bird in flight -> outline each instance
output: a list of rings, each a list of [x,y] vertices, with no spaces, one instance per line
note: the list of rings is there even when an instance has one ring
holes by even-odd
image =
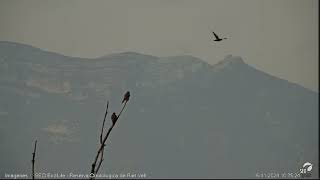
[[[122,102],[123,104],[126,100],[126,102],[129,101],[130,96],[130,92],[128,90],[125,94],[123,99]]]
[[[216,33],[212,31],[212,32],[215,37],[214,41],[221,41],[225,39],[226,39],[228,38],[223,38],[221,39]]]
[[[116,122],[118,118],[118,117],[115,112],[114,112],[111,117],[111,119],[114,126]]]

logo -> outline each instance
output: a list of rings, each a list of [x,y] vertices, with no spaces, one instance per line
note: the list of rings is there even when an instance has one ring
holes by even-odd
[[[305,162],[300,170],[301,177],[311,177],[311,173],[313,165],[309,162]]]

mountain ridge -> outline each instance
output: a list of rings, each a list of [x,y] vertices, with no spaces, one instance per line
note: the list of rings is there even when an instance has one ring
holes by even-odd
[[[139,60],[140,59],[148,59],[148,61],[141,61],[144,62],[153,63],[149,61],[167,62],[170,63],[176,63],[177,59],[179,62],[189,63],[196,62],[200,63],[205,66],[212,68],[213,71],[217,72],[224,68],[229,69],[236,67],[243,66],[248,66],[260,72],[268,75],[285,81],[295,85],[300,86],[305,89],[313,92],[318,93],[317,91],[307,88],[297,83],[288,81],[288,80],[278,77],[263,71],[259,70],[252,66],[248,64],[239,56],[234,56],[230,54],[224,57],[225,58],[214,64],[210,64],[202,59],[189,55],[162,56],[155,56],[131,51],[127,51],[116,53],[111,53],[100,57],[94,58],[86,58],[67,56],[62,54],[44,50],[40,48],[30,45],[16,42],[6,41],[0,41],[0,54],[1,52],[1,47],[10,47],[14,46],[16,48],[26,48],[29,50],[36,51],[35,54],[39,54],[38,52],[55,56],[54,60],[62,59],[69,60],[72,62],[82,61],[87,62],[102,62],[111,60],[113,61],[123,57],[129,62],[133,59]],[[16,58],[19,59],[24,59],[22,58]],[[17,52],[20,53],[22,52]],[[1,61],[1,56],[0,59]]]
[[[302,87],[255,69],[236,56],[228,56],[217,65],[212,65],[191,56],[160,57],[146,56],[131,52],[113,56],[110,61],[105,59],[96,61],[74,59],[70,61],[63,56],[54,56],[50,54],[24,51],[22,55],[12,49],[8,52],[0,48],[0,142],[4,148],[0,148],[0,174],[30,172],[27,165],[31,158],[26,154],[35,138],[39,140],[38,172],[87,173],[95,153],[103,116],[105,112],[106,100],[110,101],[110,112],[117,112],[121,107],[121,102],[124,92],[130,91],[131,97],[108,142],[105,156],[107,160],[103,162],[101,172],[112,172],[117,173],[130,171],[145,172],[152,178],[188,178],[193,177],[210,178],[254,178],[257,172],[297,172],[304,162],[312,162],[316,170],[318,166],[317,132],[318,122],[318,94]],[[111,125],[109,116],[105,126]],[[313,171],[313,177],[317,176],[317,172]]]

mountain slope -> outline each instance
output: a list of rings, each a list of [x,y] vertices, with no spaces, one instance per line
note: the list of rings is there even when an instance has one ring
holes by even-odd
[[[318,111],[318,94],[295,84],[277,78],[255,69],[243,61],[240,57],[228,56],[218,64],[212,66],[197,58],[190,56],[158,57],[131,52],[127,52],[109,55],[94,59],[68,57],[20,44],[8,42],[0,42],[0,141],[3,147],[0,151],[0,174],[29,172],[33,139],[37,138],[39,143],[36,165],[38,172],[59,172],[88,173],[98,145],[98,138],[107,98],[110,102],[110,112],[119,111],[122,96],[126,90],[130,90],[132,95],[126,110],[113,131],[107,144],[106,158],[100,173],[145,173],[152,178],[190,178],[194,177],[209,178],[255,178],[256,173],[281,172],[298,172],[304,162],[308,161],[314,164],[314,170],[318,168]],[[317,171],[312,171],[313,177],[318,177]]]

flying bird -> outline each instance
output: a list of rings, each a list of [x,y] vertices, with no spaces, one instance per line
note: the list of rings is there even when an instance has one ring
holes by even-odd
[[[114,112],[111,117],[111,118],[113,125],[115,124],[118,118],[118,117],[115,112]]]
[[[221,40],[226,39],[228,38],[223,38],[221,39],[216,33],[212,31],[212,32],[216,39],[213,40],[216,41],[223,41]]]
[[[123,104],[126,100],[126,102],[129,101],[130,96],[130,92],[128,90],[125,94],[123,99],[122,102]]]

